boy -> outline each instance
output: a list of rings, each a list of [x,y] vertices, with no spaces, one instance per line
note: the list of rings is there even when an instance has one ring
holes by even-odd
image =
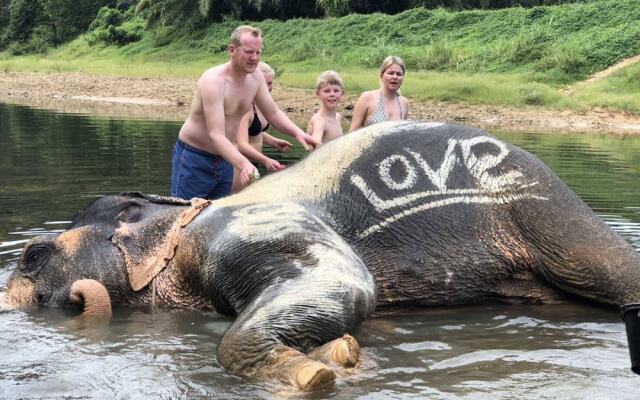
[[[313,115],[308,124],[307,133],[320,143],[320,145],[328,142],[342,135],[341,116],[337,111],[337,107],[341,99],[344,94],[343,83],[341,78],[337,72],[329,70],[324,72],[317,78],[316,91],[316,96],[321,100],[320,110]]]

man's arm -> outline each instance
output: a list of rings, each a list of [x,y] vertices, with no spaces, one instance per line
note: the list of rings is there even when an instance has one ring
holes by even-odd
[[[224,88],[225,84],[223,79],[217,76],[205,76],[200,83],[200,93],[203,103],[203,108],[208,134],[212,141],[216,153],[226,160],[239,170],[241,182],[246,185],[250,180],[250,175],[257,171],[251,162],[239,152],[235,145],[226,137],[225,126],[224,101]]]
[[[306,134],[303,130],[290,120],[286,114],[278,108],[268,91],[264,78],[262,80],[258,80],[258,90],[255,99],[255,103],[270,123],[279,131],[293,137],[301,143],[306,150],[310,150],[320,143],[317,140]]]

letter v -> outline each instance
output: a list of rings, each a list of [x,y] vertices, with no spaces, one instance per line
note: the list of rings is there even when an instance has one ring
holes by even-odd
[[[454,151],[457,141],[453,139],[449,139],[448,146],[439,169],[434,171],[424,159],[421,155],[406,148],[405,149],[416,161],[423,170],[433,185],[437,187],[440,191],[445,192],[447,188],[446,184],[448,177],[456,162],[457,158]]]

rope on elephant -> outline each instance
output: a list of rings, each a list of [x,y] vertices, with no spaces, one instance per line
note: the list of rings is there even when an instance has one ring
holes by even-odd
[[[167,267],[176,254],[180,237],[180,231],[186,226],[207,207],[211,204],[212,201],[194,197],[191,201],[191,206],[183,212],[173,225],[155,254],[142,268],[137,268],[127,265],[127,269],[129,273],[129,281],[134,291],[139,291],[153,281],[152,292],[152,303],[155,303],[155,283],[154,278],[163,270]]]

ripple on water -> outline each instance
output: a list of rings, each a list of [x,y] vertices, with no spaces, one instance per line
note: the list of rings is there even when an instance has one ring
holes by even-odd
[[[394,346],[396,348],[406,352],[417,352],[427,350],[437,350],[435,351],[444,350],[448,350],[452,347],[446,343],[441,342],[427,341],[422,342],[412,343],[404,343]]]
[[[613,370],[623,371],[627,369],[626,365],[620,365],[620,359],[627,354],[626,349],[592,348],[581,348],[572,350],[556,349],[547,349],[531,351],[523,350],[522,351],[497,349],[477,351],[450,358],[430,365],[430,369],[435,370],[453,369],[473,365],[486,365],[496,361],[504,361],[508,363],[519,363],[548,364],[558,366],[574,367],[578,369],[589,369],[609,372]]]
[[[57,310],[0,311],[0,398],[111,398],[337,399],[623,399],[637,399],[637,378],[630,371],[623,324],[615,313],[577,306],[517,307],[461,307],[456,309],[397,312],[366,323],[354,334],[364,348],[360,367],[339,376],[336,388],[313,395],[303,395],[277,386],[229,375],[214,362],[218,343],[231,322],[212,313],[134,309],[114,313],[111,323],[102,327],[82,326],[69,322],[70,316]],[[11,130],[0,132],[4,154],[15,158],[0,171],[0,192],[0,276],[0,286],[5,284],[26,241],[36,235],[59,233],[73,215],[98,195],[132,189],[152,193],[166,193],[171,149],[180,123],[166,124],[58,114],[0,105],[0,122],[11,121]],[[640,142],[585,135],[504,134],[506,139],[541,157],[583,199],[638,250],[640,246],[640,214],[637,157]],[[289,152],[285,163],[294,162],[302,153]]]

